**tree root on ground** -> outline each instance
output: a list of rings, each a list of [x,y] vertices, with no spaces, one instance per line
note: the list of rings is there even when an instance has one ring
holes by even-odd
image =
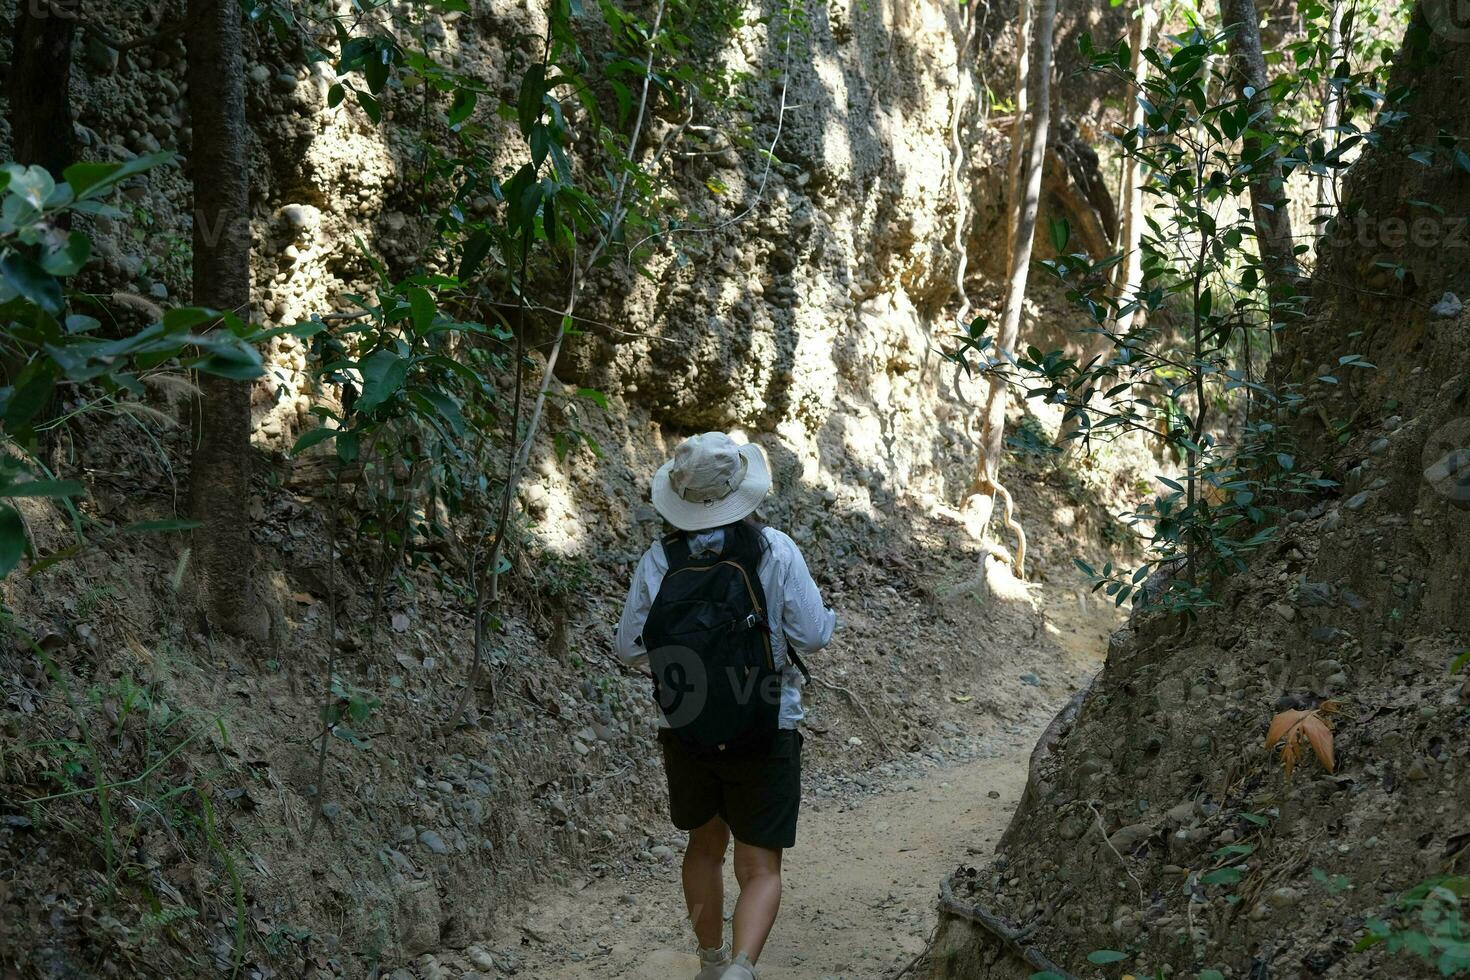
[[[860,712],[872,731],[881,750],[888,756],[893,754],[882,734],[882,730],[876,723],[859,698],[850,689],[815,676],[812,681],[822,686],[845,695],[853,706]]]
[[[1013,954],[1038,971],[1049,972],[1065,980],[1078,980],[1076,976],[1058,965],[1036,947],[1025,945],[1024,940],[1036,930],[1045,916],[1039,916],[1027,926],[1017,927],[982,906],[963,903],[955,896],[951,876],[941,881],[941,891],[938,905],[941,913],[964,919],[980,926],[990,933]],[[1048,911],[1053,910],[1068,893],[1064,889]]]
[[[998,497],[1002,502],[1004,507],[1002,520],[1006,528],[1016,536],[1017,544],[1011,563],[1018,579],[1025,581],[1025,564],[1027,541],[1024,529],[1015,517],[1015,508],[1012,496],[1005,486],[993,478],[977,478],[970,488],[966,496],[965,505],[976,496],[987,496]]]

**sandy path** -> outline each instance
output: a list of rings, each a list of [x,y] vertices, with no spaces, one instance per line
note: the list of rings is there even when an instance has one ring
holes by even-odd
[[[942,750],[905,755],[876,769],[853,774],[848,766],[804,775],[804,799],[797,846],[786,853],[783,911],[760,964],[766,980],[882,980],[893,977],[924,947],[934,925],[938,882],[970,853],[991,854],[1024,790],[1030,751],[1045,724],[1080,678],[1099,664],[1109,635],[1121,618],[1110,604],[1091,601],[1083,594],[1056,588],[1039,591],[1043,628],[1063,655],[1041,666],[1049,678],[1044,688],[1026,688],[1002,704],[1001,717],[982,707],[963,727],[940,722]],[[688,980],[697,971],[692,933],[684,919],[678,864],[682,843],[666,826],[645,831],[671,845],[640,861],[614,860],[561,887],[541,886],[535,902],[522,915],[506,917],[489,942],[503,970],[492,975],[554,980]],[[727,860],[727,918],[738,892]],[[1014,584],[1015,600],[1026,596],[1026,586]]]
[[[989,853],[1025,788],[1027,758],[1036,733],[1028,731],[994,736],[974,761],[944,765],[923,759],[924,770],[858,797],[808,800],[804,806],[797,847],[788,852],[782,914],[760,964],[767,980],[874,980],[895,974],[921,950],[933,926],[937,883],[970,848]],[[698,964],[688,953],[692,935],[683,921],[676,858],[641,866],[625,876],[594,879],[584,887],[546,892],[517,927],[520,937],[500,936],[502,945],[519,945],[519,975],[541,978],[631,978],[667,980],[693,976]],[[727,915],[737,889],[727,861]]]

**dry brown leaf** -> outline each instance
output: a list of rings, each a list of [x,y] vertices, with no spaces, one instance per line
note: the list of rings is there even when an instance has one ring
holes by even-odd
[[[1310,710],[1289,710],[1278,713],[1271,721],[1266,738],[1266,750],[1271,751],[1279,746],[1286,777],[1290,777],[1305,748],[1309,746],[1324,769],[1331,774],[1335,768],[1333,733],[1327,717],[1338,709],[1334,701],[1325,701],[1318,708]]]

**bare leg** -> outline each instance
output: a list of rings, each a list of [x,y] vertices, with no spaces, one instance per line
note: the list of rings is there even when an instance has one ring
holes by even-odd
[[[707,949],[719,948],[723,943],[723,864],[730,837],[730,830],[718,815],[704,825],[691,832],[683,861],[682,880],[688,914],[700,946]]]
[[[736,840],[734,855],[735,874],[740,887],[740,894],[734,914],[732,953],[737,956],[743,951],[753,964],[757,961],[776,919],[780,904],[782,887],[781,874],[782,851],[743,844]]]

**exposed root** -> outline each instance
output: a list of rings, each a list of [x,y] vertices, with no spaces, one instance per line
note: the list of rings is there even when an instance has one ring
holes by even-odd
[[[820,677],[812,677],[815,683],[844,695],[855,708],[862,714],[884,754],[889,756],[893,754],[882,734],[882,730],[876,723],[859,698],[849,689],[826,680]]]
[[[1016,537],[1017,543],[1014,556],[1005,555],[1019,580],[1025,581],[1025,564],[1027,541],[1024,529],[1016,518],[1014,501],[1007,488],[996,479],[977,477],[970,487],[961,509],[965,509],[976,496],[987,496],[1000,499],[1004,505],[1002,520],[1006,528]]]
[[[1027,541],[1024,529],[1014,517],[1014,502],[1009,492],[999,481],[991,480],[996,493],[1002,500],[1004,504],[1003,520],[1006,526],[1016,537],[1017,543],[1013,565],[1018,579],[1025,581],[1025,562]]]
[[[1134,883],[1137,889],[1139,907],[1145,907],[1145,890],[1141,881],[1130,868],[1127,861],[1110,840],[1103,822],[1101,813],[1094,801],[1088,800],[1087,805],[1095,817],[1096,825],[1104,843],[1110,851],[1114,854],[1123,870]]]
[[[1025,945],[1024,941],[1040,924],[1043,917],[1039,917],[1028,926],[1017,927],[981,906],[961,902],[954,894],[951,878],[947,877],[941,881],[941,892],[938,905],[942,913],[964,919],[983,927],[1020,959],[1038,971],[1049,972],[1065,980],[1077,980],[1076,976],[1059,966],[1036,947]],[[1056,897],[1060,899],[1065,895],[1066,889]]]

